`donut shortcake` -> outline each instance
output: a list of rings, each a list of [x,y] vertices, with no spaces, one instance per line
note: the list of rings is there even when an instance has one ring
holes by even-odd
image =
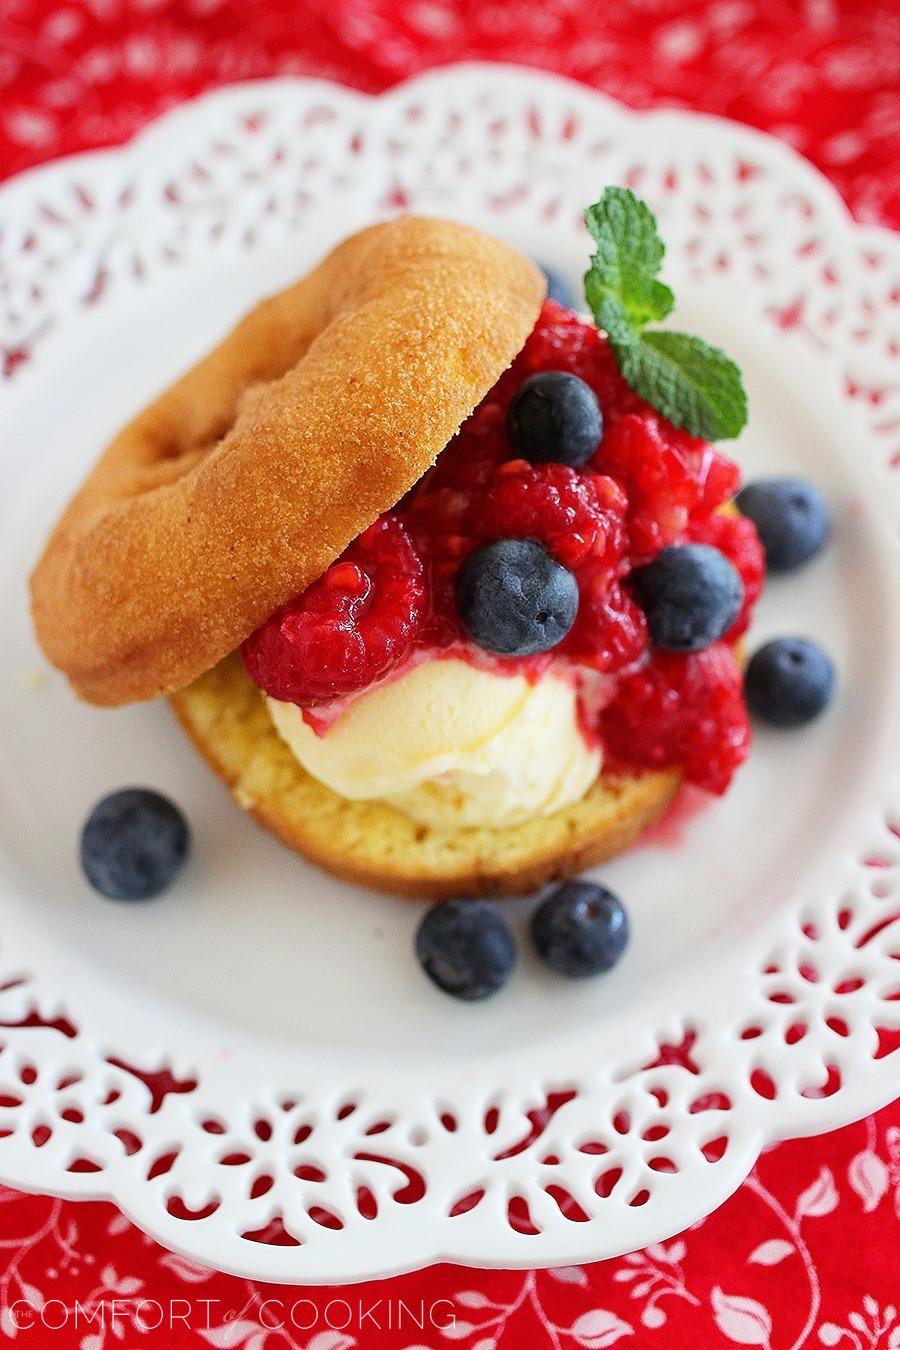
[[[608,858],[632,844],[687,781],[720,794],[747,753],[749,731],[737,651],[764,574],[755,528],[730,505],[740,482],[735,465],[709,443],[702,404],[679,411],[648,395],[646,357],[621,325],[616,301],[586,287],[598,324],[546,296],[545,274],[514,248],[460,224],[406,216],[352,235],[304,278],[256,307],[221,344],[127,426],[108,447],[55,528],[31,579],[33,620],[42,649],[87,702],[111,707],[168,694],[182,726],[241,806],[292,848],[336,875],[400,895],[435,897],[520,893]]]

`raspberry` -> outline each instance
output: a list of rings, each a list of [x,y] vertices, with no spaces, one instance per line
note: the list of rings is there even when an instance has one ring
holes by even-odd
[[[734,513],[717,512],[712,515],[691,522],[688,533],[692,541],[710,544],[720,550],[734,565],[740,574],[744,589],[744,599],[738,618],[725,635],[725,641],[734,642],[747,630],[753,609],[762,591],[765,575],[765,563],[764,552],[755,527],[749,519]]]
[[[504,538],[533,538],[545,544],[555,559],[575,573],[583,599],[588,590],[593,599],[608,589],[622,569],[627,540],[624,519],[627,503],[621,488],[607,476],[580,472],[556,463],[533,465],[523,460],[505,461],[494,467],[494,459],[487,459],[488,483],[479,491],[472,491],[473,479],[487,477],[483,469],[476,474],[465,432],[459,437],[462,467],[459,460],[447,467],[439,461],[433,477],[409,498],[403,517],[420,552],[428,560],[432,610],[427,639],[442,647],[462,637],[455,604],[455,578],[461,563],[478,543]],[[585,629],[584,615],[578,627]]]
[[[600,732],[610,756],[623,764],[647,768],[681,767],[688,782],[721,795],[748,753],[750,738],[749,722],[744,701],[741,673],[727,644],[722,642],[688,656],[654,649],[647,663],[634,673],[621,677],[614,699],[601,713]]]
[[[618,583],[597,588],[592,585],[592,578],[585,575],[586,569],[576,574],[580,591],[579,613],[571,631],[562,645],[561,652],[570,659],[604,673],[612,673],[632,664],[638,659],[646,647],[648,639],[647,625],[644,613]]]
[[[711,445],[688,436],[686,432],[677,432],[683,443],[682,452],[692,467],[692,471],[700,489],[699,512],[710,512],[734,496],[740,485],[740,473],[735,463],[715,450]]]
[[[425,589],[421,562],[401,522],[387,515],[368,528],[310,588],[271,618],[242,645],[242,656],[249,676],[271,697],[309,707],[358,691],[384,676],[407,655],[421,626],[425,609]]]
[[[492,482],[482,499],[473,505],[469,525],[479,540],[509,537],[538,539],[546,545],[557,561],[576,572],[585,561],[604,562],[610,571],[620,563],[627,543],[623,526],[626,500],[620,488],[609,477],[584,473],[557,463],[531,464],[524,460],[508,460],[495,471]]]

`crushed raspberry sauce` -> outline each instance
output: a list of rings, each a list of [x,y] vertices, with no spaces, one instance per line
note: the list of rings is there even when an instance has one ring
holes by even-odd
[[[694,785],[721,794],[748,751],[749,729],[734,645],[745,630],[763,582],[763,553],[753,525],[726,507],[740,484],[737,466],[711,446],[674,427],[626,385],[606,338],[570,311],[548,300],[525,347],[426,474],[396,506],[360,536],[319,580],[261,627],[241,648],[248,674],[269,695],[301,705],[311,725],[328,726],[328,709],[415,661],[456,654],[501,673],[523,673],[536,680],[549,668],[570,672],[582,689],[581,724],[586,737],[602,742],[609,763],[624,769],[678,767]],[[508,537],[537,538],[576,578],[581,599],[575,625],[553,652],[530,658],[499,658],[469,642],[455,610],[455,580],[461,562],[483,541]],[[710,543],[730,558],[743,578],[745,597],[741,613],[726,638],[704,651],[684,656],[650,647],[645,617],[629,591],[628,574],[668,545],[688,541]],[[581,469],[511,458],[505,430],[508,403],[525,378],[544,369],[574,372],[592,387],[602,407],[604,430],[596,455]]]

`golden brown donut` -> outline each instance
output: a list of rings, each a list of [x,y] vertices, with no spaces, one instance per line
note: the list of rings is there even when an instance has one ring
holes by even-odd
[[[538,317],[545,280],[529,259],[497,240],[452,222],[407,217],[359,232],[335,249],[307,277],[256,307],[221,344],[126,427],[109,446],[59,521],[31,578],[32,613],[39,644],[84,700],[101,705],[119,705],[179,689],[218,663],[275,611],[319,576],[351,541],[413,486],[519,351]]]
[[[679,789],[680,773],[673,771],[620,775],[604,773],[583,799],[550,816],[503,828],[464,829],[447,832],[428,829],[384,801],[348,801],[307,774],[276,732],[262,695],[247,677],[238,656],[232,656],[171,698],[178,718],[210,766],[225,781],[239,805],[296,851],[340,878],[401,896],[437,899],[452,896],[525,893],[555,879],[576,874],[625,850],[664,810]]]

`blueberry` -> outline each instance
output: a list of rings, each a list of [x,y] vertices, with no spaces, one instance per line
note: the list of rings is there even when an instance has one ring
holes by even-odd
[[[445,992],[466,1001],[482,1000],[505,986],[515,964],[516,954],[513,936],[507,922],[484,901],[464,900],[448,900],[436,905],[426,913],[417,932],[415,946],[417,958],[431,981]]]
[[[743,585],[736,567],[718,550],[704,543],[667,546],[648,564],[632,572],[632,581],[635,593],[645,612],[651,638],[655,645],[672,651],[694,652],[707,647],[724,635],[736,620],[743,602]]]
[[[763,721],[780,728],[792,728],[804,725],[819,715],[831,702],[835,684],[835,672],[831,660],[824,650],[813,641],[799,637],[785,637],[770,641],[756,652],[747,666],[744,683],[746,699],[750,711]]]
[[[629,922],[626,912],[617,896],[603,886],[582,881],[564,883],[539,905],[532,918],[531,933],[534,946],[543,960],[559,973],[577,978],[601,973],[613,967],[623,954],[629,939]]]
[[[765,551],[767,568],[773,572],[788,572],[800,567],[822,550],[829,536],[831,525],[830,511],[819,490],[812,484],[801,479],[775,477],[749,483],[737,494],[736,502],[740,511],[754,523]]]
[[[537,265],[545,275],[547,283],[547,298],[555,301],[566,308],[573,309],[577,308],[577,301],[575,293],[567,278],[555,268],[538,261]]]
[[[526,379],[511,400],[507,417],[507,432],[510,443],[516,454],[532,462],[554,461],[573,467],[581,466],[596,452],[602,436],[603,426],[601,409],[594,391],[579,377],[563,371],[544,371]]]
[[[558,644],[571,628],[578,610],[579,591],[572,573],[552,559],[544,547],[534,540],[502,539],[481,545],[468,557],[459,570],[456,586],[457,605],[461,621],[474,642],[491,652],[509,656],[524,656],[546,651]]]
[[[89,883],[104,896],[118,900],[144,900],[157,896],[169,885],[182,866],[188,853],[190,839],[188,826],[180,810],[165,797],[149,789],[131,788],[118,791],[102,799],[92,810],[83,828],[81,839],[81,863]]]

